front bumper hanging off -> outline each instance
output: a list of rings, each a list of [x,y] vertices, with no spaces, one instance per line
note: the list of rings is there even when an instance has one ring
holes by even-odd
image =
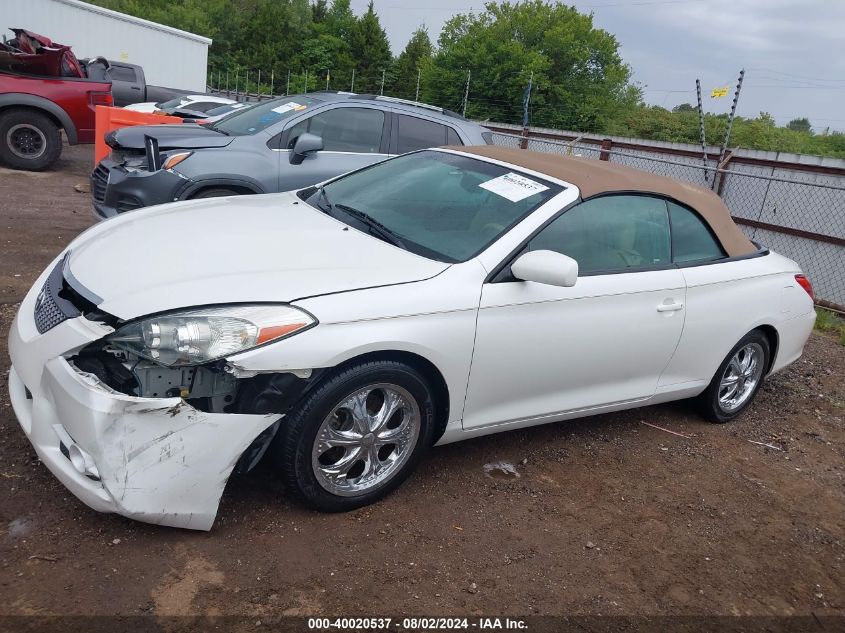
[[[170,170],[144,171],[129,171],[107,158],[98,164],[91,176],[91,186],[93,213],[100,219],[107,219],[135,209],[172,202],[179,199],[179,192],[192,182]]]
[[[209,531],[214,521],[223,489],[240,456],[260,433],[282,418],[276,414],[261,415],[200,412],[179,398],[139,398],[116,392],[92,375],[79,371],[64,357],[108,333],[109,327],[80,317],[64,321],[44,334],[39,334],[32,317],[35,298],[31,292],[22,304],[10,331],[9,348],[12,364],[8,385],[14,412],[40,459],[73,494],[96,511],[117,513],[144,522]]]

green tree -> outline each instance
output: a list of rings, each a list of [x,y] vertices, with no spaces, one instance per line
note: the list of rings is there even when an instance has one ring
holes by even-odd
[[[251,71],[254,80],[256,71],[261,69],[265,75],[273,69],[279,72],[284,71],[291,67],[295,69],[303,64],[301,42],[310,36],[312,27],[310,6],[307,0],[255,0],[253,11],[247,14],[240,31],[241,46],[236,50],[233,56],[240,66]]]
[[[320,89],[325,89],[327,76],[330,78],[329,89],[341,89],[348,90],[350,86],[351,72],[355,65],[349,51],[349,45],[344,41],[332,35],[325,33],[309,39],[303,43],[301,57],[304,66],[315,77],[321,77],[316,86]],[[313,84],[309,80],[309,86]]]
[[[333,0],[327,14],[326,22],[329,34],[341,39],[348,41],[351,36],[357,21],[350,7],[350,0]]]
[[[352,13],[349,0],[109,0],[87,0],[94,4],[212,38],[208,64],[213,75],[229,73],[229,85],[234,86],[235,68],[239,68],[239,86],[242,90],[248,68],[251,90],[256,90],[257,70],[262,70],[262,90],[267,91],[270,72],[275,71],[275,92],[282,91],[288,69],[291,73],[291,92],[302,91],[307,68],[310,90],[325,88],[326,72],[331,71],[331,88],[349,90],[353,68],[357,68],[355,87],[360,91],[378,91],[382,69],[390,68],[386,92],[405,97],[415,96],[417,68],[422,68],[422,100],[454,109],[461,109],[468,70],[471,74],[468,116],[505,122],[521,122],[524,90],[532,74],[531,125],[667,141],[699,143],[698,115],[694,105],[682,104],[670,110],[642,103],[639,90],[630,84],[630,69],[620,59],[617,40],[610,34],[593,26],[592,17],[560,3],[535,0],[487,4],[483,13],[453,16],[438,37],[439,50],[433,55],[426,31],[419,29],[392,67],[389,45],[372,5],[359,21]],[[845,158],[845,133],[813,134],[807,118],[797,118],[780,128],[769,114],[761,113],[755,118],[736,117],[729,146]],[[727,115],[705,114],[705,137],[712,143],[720,143],[727,127]]]
[[[356,87],[356,92],[379,92],[382,78],[382,72],[389,69],[392,58],[387,37],[374,10],[373,0],[370,0],[367,11],[356,23],[349,40],[352,56],[357,62]]]
[[[302,43],[301,60],[310,72],[317,73],[322,79],[316,84],[324,89],[326,85],[326,78],[330,76],[329,89],[349,89],[352,71],[355,66],[348,41],[348,37],[355,23],[355,18],[351,11],[348,0],[335,0],[330,7],[327,0],[315,0],[312,5],[313,34]]]
[[[697,107],[691,104],[687,103],[683,103],[676,106],[672,109],[672,112],[697,112]]]
[[[311,6],[312,20],[315,24],[325,22],[328,15],[328,5],[327,0],[316,0]]]
[[[446,22],[438,41],[439,49],[425,77],[425,99],[453,109],[461,106],[468,72],[472,72],[467,117],[514,122],[521,122],[523,97],[529,79],[533,74],[530,124],[589,132],[603,130],[617,115],[640,102],[640,91],[630,84],[630,68],[621,61],[617,39],[606,31],[594,27],[591,15],[581,14],[573,7],[541,0],[527,0],[523,2],[486,3],[484,12],[458,15]]]
[[[810,133],[812,128],[810,121],[805,117],[803,118],[796,118],[791,120],[787,125],[786,128],[794,131]]]
[[[420,27],[414,33],[403,51],[393,63],[393,81],[390,87],[392,95],[404,98],[415,98],[418,73],[431,59],[434,50],[427,31],[424,27]]]

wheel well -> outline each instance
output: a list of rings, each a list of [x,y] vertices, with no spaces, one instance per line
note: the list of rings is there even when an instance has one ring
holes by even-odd
[[[246,186],[230,184],[210,184],[202,187],[190,193],[189,200],[194,198],[203,192],[212,189],[226,189],[231,190],[241,195],[255,194],[255,191]]]
[[[12,104],[0,107],[0,115],[1,115],[10,110],[30,110],[35,111],[48,117],[60,130],[64,130],[64,127],[60,120],[52,113],[45,109],[29,105],[17,105]]]
[[[770,349],[770,356],[768,360],[768,365],[764,374],[768,374],[772,369],[778,350],[779,339],[777,331],[772,325],[762,325],[754,329],[761,332],[767,337]]]
[[[386,350],[368,353],[352,358],[333,368],[332,371],[345,369],[350,366],[373,361],[386,360],[404,363],[414,368],[421,373],[428,379],[433,391],[435,406],[435,428],[432,443],[436,443],[444,432],[448,421],[450,408],[448,387],[443,376],[436,366],[427,359],[415,353],[403,351],[390,351]]]

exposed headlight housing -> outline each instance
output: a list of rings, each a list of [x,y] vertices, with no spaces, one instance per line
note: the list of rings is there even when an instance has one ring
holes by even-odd
[[[238,305],[201,308],[162,314],[137,321],[120,328],[105,340],[117,347],[166,366],[178,366],[202,364],[287,337],[316,325],[316,319],[306,312],[288,305]]]
[[[194,152],[190,151],[181,152],[174,154],[169,155],[164,161],[162,165],[163,169],[169,170],[173,168],[180,163],[189,157]]]

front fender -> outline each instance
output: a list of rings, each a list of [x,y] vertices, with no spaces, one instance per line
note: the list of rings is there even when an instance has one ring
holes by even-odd
[[[5,94],[0,94],[0,108],[16,106],[29,107],[42,110],[56,117],[65,131],[69,145],[74,145],[78,143],[78,136],[76,127],[72,120],[66,111],[54,102],[42,97],[35,95],[23,93],[7,93]]]
[[[246,177],[226,175],[216,175],[194,180],[189,180],[178,190],[176,197],[180,200],[185,200],[190,198],[199,191],[211,187],[245,188],[254,194],[259,194],[268,193],[262,185],[256,180]]]

